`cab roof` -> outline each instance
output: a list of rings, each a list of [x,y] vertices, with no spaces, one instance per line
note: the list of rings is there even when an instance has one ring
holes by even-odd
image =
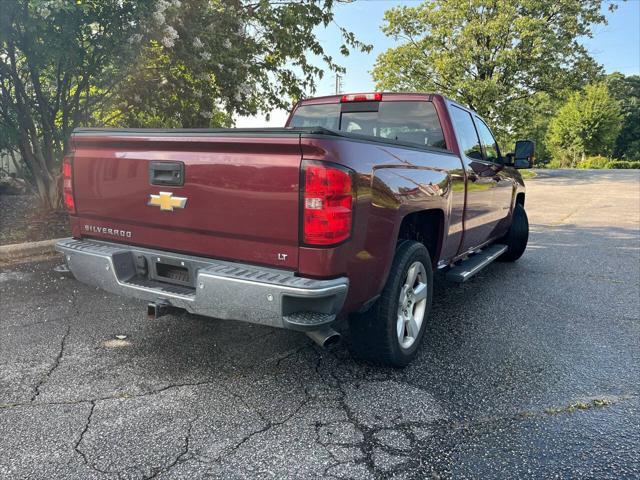
[[[382,95],[382,101],[397,101],[402,100],[406,101],[410,100],[421,101],[429,101],[435,96],[446,98],[441,95],[433,93],[417,92],[358,92],[356,93],[346,93],[334,95],[315,97],[304,99],[298,102],[297,106],[305,105],[322,104],[341,103],[343,97],[354,95],[370,95],[378,93]]]

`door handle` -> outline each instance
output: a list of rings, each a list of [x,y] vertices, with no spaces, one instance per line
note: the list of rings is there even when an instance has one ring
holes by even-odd
[[[151,185],[170,186],[180,186],[184,185],[184,163],[176,161],[152,161],[149,165],[149,182]]]

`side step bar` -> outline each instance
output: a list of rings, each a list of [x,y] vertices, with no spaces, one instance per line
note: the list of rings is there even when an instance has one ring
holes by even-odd
[[[452,282],[462,283],[468,280],[496,259],[507,250],[507,246],[500,244],[494,244],[486,248],[471,256],[457,265],[448,270],[446,274],[446,279]]]

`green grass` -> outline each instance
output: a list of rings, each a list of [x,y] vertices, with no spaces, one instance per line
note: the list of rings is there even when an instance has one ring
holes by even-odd
[[[523,169],[519,171],[523,179],[531,179],[536,177],[537,176],[536,172],[533,171],[529,169]]]

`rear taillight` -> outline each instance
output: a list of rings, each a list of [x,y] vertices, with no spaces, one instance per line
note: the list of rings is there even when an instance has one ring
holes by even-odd
[[[63,189],[63,197],[65,206],[69,213],[74,214],[76,213],[75,203],[73,191],[73,161],[71,156],[64,156],[62,167]]]
[[[348,239],[351,233],[353,210],[353,189],[351,172],[345,168],[319,162],[303,161],[303,212],[302,217],[303,243],[307,245],[317,245],[326,246],[340,243]]]
[[[372,101],[382,101],[382,93],[377,92],[375,93],[371,93],[353,94],[343,95],[341,98],[341,103],[355,102]]]

